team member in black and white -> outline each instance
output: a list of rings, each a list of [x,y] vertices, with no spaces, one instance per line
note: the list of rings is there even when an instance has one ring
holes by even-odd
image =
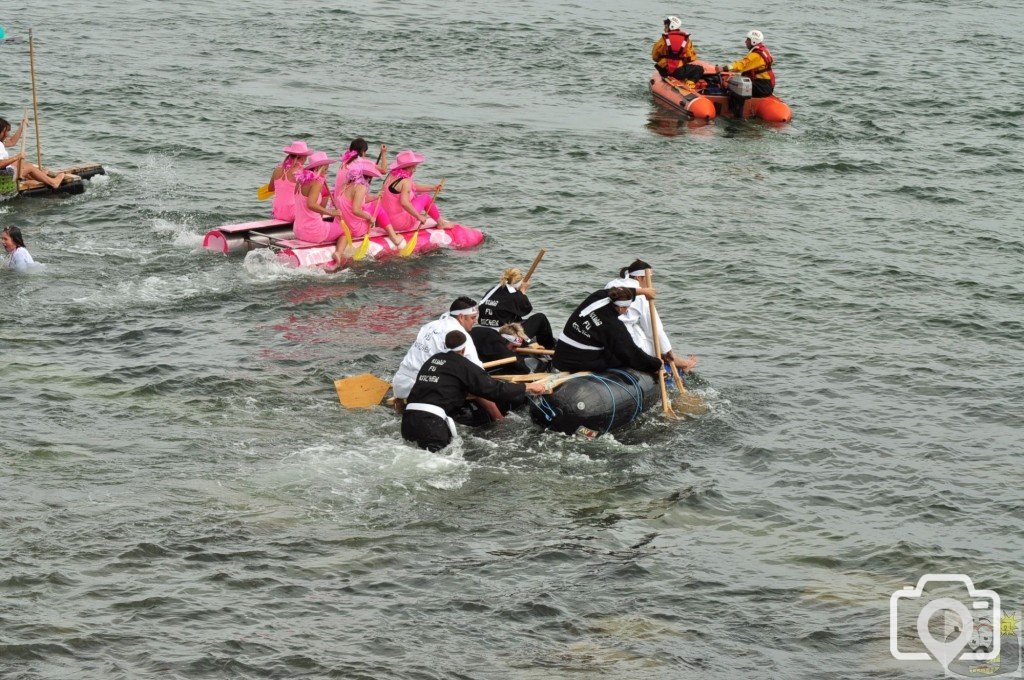
[[[508,364],[493,368],[488,372],[495,372],[513,374],[527,374],[532,372],[522,356],[516,354],[515,348],[523,346],[528,342],[528,338],[521,324],[506,324],[497,329],[485,326],[477,325],[470,329],[470,335],[475,345],[481,361],[486,363],[511,357],[516,358],[516,363]]]
[[[552,349],[555,343],[550,323],[543,313],[531,314],[533,307],[526,295],[530,282],[523,282],[523,275],[518,268],[510,268],[505,270],[498,285],[491,289],[480,302],[479,325],[495,328],[511,323],[521,323],[530,341],[534,341],[548,349]]]
[[[554,367],[559,370],[570,371],[602,371],[612,368],[632,368],[643,372],[654,373],[662,368],[660,360],[646,353],[636,345],[619,316],[627,313],[635,297],[635,290],[631,288],[615,287],[595,292],[586,298],[570,316],[556,345],[553,360]]]
[[[508,402],[523,398],[525,394],[543,394],[546,390],[543,380],[527,384],[499,382],[493,379],[480,367],[466,358],[463,353],[470,339],[462,330],[452,330],[445,337],[446,351],[432,356],[424,363],[418,374],[403,415],[401,430],[403,437],[430,451],[437,451],[447,446],[458,435],[452,417],[463,405],[470,393],[497,402]]]
[[[406,399],[414,384],[420,368],[429,357],[439,352],[445,351],[444,340],[447,333],[453,330],[463,330],[468,331],[476,324],[478,317],[477,303],[469,297],[461,296],[452,303],[449,310],[438,319],[425,324],[418,333],[415,341],[403,359],[392,381],[395,399]],[[470,340],[465,351],[467,358],[478,365],[482,363],[478,356],[474,343]]]

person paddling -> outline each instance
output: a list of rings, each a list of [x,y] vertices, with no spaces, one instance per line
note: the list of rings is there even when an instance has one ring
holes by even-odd
[[[275,219],[291,222],[295,220],[295,176],[302,168],[305,161],[312,153],[304,141],[294,141],[289,145],[281,150],[286,154],[284,160],[276,166],[268,183],[268,189],[274,193],[272,214]]]
[[[15,226],[9,226],[4,228],[0,238],[4,248],[8,255],[4,263],[4,267],[20,272],[24,272],[36,265],[25,246],[21,229]]]
[[[296,238],[311,243],[323,243],[336,240],[336,249],[343,251],[345,246],[343,229],[337,219],[340,214],[337,210],[328,207],[330,193],[326,185],[326,175],[328,167],[333,163],[324,152],[317,151],[311,154],[305,167],[296,174],[296,185],[294,194],[295,214],[293,229]]]
[[[510,374],[527,374],[532,372],[526,362],[523,356],[517,355],[515,349],[529,343],[529,339],[521,324],[516,323],[506,324],[497,329],[479,324],[470,329],[470,335],[474,342],[481,361],[485,363],[508,358],[516,358],[516,363],[493,368],[493,371]]]
[[[367,159],[358,159],[349,163],[348,168],[341,192],[334,195],[333,201],[342,218],[349,228],[353,239],[362,237],[371,229],[373,203],[378,197],[370,194],[370,181],[381,176],[380,169]],[[343,248],[337,248],[335,255],[336,264],[341,265]]]
[[[444,339],[448,331],[459,330],[467,332],[474,326],[478,318],[478,307],[476,301],[466,296],[461,296],[451,303],[449,311],[439,318],[424,325],[418,333],[416,339],[403,359],[392,381],[394,396],[398,399],[406,399],[415,383],[417,374],[425,361],[438,352],[445,350]],[[465,355],[468,360],[482,367],[475,345],[471,338],[465,347]]]
[[[364,159],[368,149],[368,144],[365,139],[359,137],[352,140],[348,149],[341,155],[340,160],[341,164],[338,171],[333,192],[335,195],[339,195],[344,186],[347,181],[346,177],[350,164],[357,160]],[[376,165],[382,176],[387,170],[387,146],[382,144],[380,148],[379,158]]]
[[[643,287],[646,283],[646,271],[652,267],[642,260],[636,260],[628,266],[622,269],[619,278],[611,280],[605,288],[626,287],[636,290],[636,298],[626,312],[619,317],[626,327],[635,344],[647,354],[655,357],[655,347],[653,337],[653,327],[648,298],[654,298],[654,290]],[[676,357],[672,350],[672,346],[659,315],[657,315],[657,326],[659,333],[659,342],[663,360],[671,363],[684,372],[690,372],[699,360],[692,354],[686,358]]]
[[[530,282],[524,282],[522,272],[517,268],[508,268],[503,273],[498,283],[480,300],[480,325],[495,328],[512,323],[521,323],[531,342],[535,341],[547,349],[554,349],[555,342],[549,320],[543,313],[531,314],[533,308],[526,294]]]
[[[703,65],[691,63],[698,58],[689,34],[682,31],[682,20],[676,16],[669,16],[664,19],[664,30],[663,34],[653,47],[651,56],[659,73],[664,77],[674,77],[683,81],[687,87],[696,89],[696,83],[704,74]]]
[[[557,370],[572,371],[602,371],[612,368],[632,368],[643,372],[654,373],[660,370],[662,365],[660,360],[642,351],[633,340],[619,316],[628,312],[636,296],[633,288],[615,287],[594,292],[585,299],[569,317],[555,347],[552,364]]]
[[[10,134],[12,126],[6,119],[0,117],[0,172],[14,176],[16,180],[31,179],[39,181],[52,189],[59,188],[67,174],[61,171],[52,177],[42,169],[25,160],[24,151],[10,157],[7,147],[13,147],[21,138],[28,122],[27,117],[23,117],[16,133]]]
[[[403,232],[426,227],[431,217],[440,228],[448,228],[451,224],[442,219],[430,193],[418,193],[436,191],[441,185],[420,185],[415,183],[412,178],[417,166],[425,160],[424,156],[410,150],[405,150],[398,153],[395,160],[390,167],[390,177],[381,193],[381,209],[378,214],[377,225],[387,229],[390,237],[396,232]]]

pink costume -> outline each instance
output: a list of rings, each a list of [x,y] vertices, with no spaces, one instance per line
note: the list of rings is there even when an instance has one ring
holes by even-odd
[[[336,219],[330,219],[326,216],[309,208],[307,198],[302,192],[303,187],[309,182],[319,179],[324,183],[321,188],[321,200],[329,194],[326,184],[326,177],[320,177],[307,169],[297,174],[296,190],[293,195],[295,212],[293,231],[297,239],[313,243],[322,243],[330,241],[336,241],[343,233],[341,226]]]
[[[378,213],[377,225],[381,227],[392,226],[396,232],[402,232],[414,230],[419,223],[417,219],[407,212],[401,202],[401,193],[395,185],[402,179],[407,179],[412,183],[411,174],[405,169],[392,170],[390,182],[381,190],[381,209]],[[411,201],[414,208],[419,212],[426,210],[429,216],[436,221],[440,219],[440,214],[429,193],[417,195],[413,189]]]
[[[295,183],[287,179],[285,175],[274,181],[274,196],[272,210],[272,214],[275,219],[286,221],[293,221],[295,217],[295,203],[294,199],[295,189]]]

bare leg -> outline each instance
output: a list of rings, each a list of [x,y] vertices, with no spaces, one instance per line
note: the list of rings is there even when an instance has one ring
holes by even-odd
[[[60,186],[66,174],[62,172],[51,178],[48,174],[29,162],[23,160],[21,171],[21,178],[31,178],[39,181],[54,189]]]
[[[674,362],[675,366],[685,373],[690,373],[698,362],[698,358],[694,355],[690,355],[686,358],[675,357]]]
[[[392,226],[388,225],[386,228],[387,236],[392,242],[396,248],[400,248],[404,247],[406,243],[404,239],[397,234]]]
[[[342,234],[337,240],[333,257],[335,264],[335,268],[340,268],[343,264],[344,254],[347,248],[347,242],[345,234]]]

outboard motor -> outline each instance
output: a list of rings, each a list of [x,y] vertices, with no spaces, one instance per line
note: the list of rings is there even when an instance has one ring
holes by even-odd
[[[742,118],[745,102],[752,97],[752,82],[750,78],[738,74],[730,77],[728,84],[730,109],[737,118]]]

